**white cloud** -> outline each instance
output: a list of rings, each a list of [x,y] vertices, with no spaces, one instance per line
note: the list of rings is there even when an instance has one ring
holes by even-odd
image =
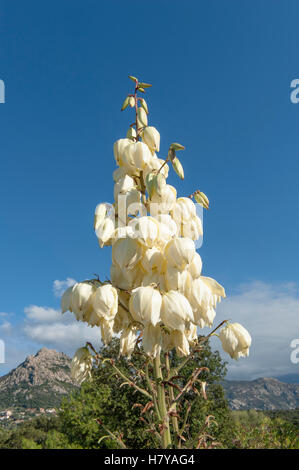
[[[49,307],[44,307],[35,305],[31,305],[27,307],[25,307],[24,311],[26,315],[26,319],[33,321],[31,322],[52,323],[58,321],[61,319],[62,315],[60,311]]]
[[[55,280],[53,284],[53,291],[55,296],[57,297],[61,297],[64,291],[69,287],[70,287],[76,283],[76,280],[73,279],[68,277],[66,280]]]
[[[5,320],[4,320],[0,326],[1,332],[1,333],[3,332],[7,334],[11,332],[12,330],[12,325],[9,321]]]
[[[99,347],[100,337],[100,332],[99,328],[90,328],[87,324],[75,321],[67,324],[61,321],[59,322],[43,325],[45,324],[27,324],[24,328],[25,334],[32,340],[48,347],[54,347],[60,351],[73,353],[75,349],[83,345],[89,340],[94,346]]]
[[[52,308],[34,305],[30,305],[24,309],[26,317],[23,331],[28,338],[35,343],[51,348],[55,348],[66,353],[72,354],[79,347],[83,345],[88,341],[92,342],[97,348],[100,344],[100,329],[96,327],[92,328],[85,323],[77,322],[74,315],[69,312],[62,315],[60,310],[56,310]]]
[[[223,358],[229,362],[228,369],[228,378],[252,379],[265,376],[271,377],[291,373],[298,373],[299,367],[291,362],[290,357],[292,350],[290,346],[291,340],[299,337],[299,289],[294,283],[282,284],[269,284],[261,282],[253,282],[246,285],[241,286],[238,292],[230,296],[219,305],[217,312],[218,321],[228,319],[242,324],[250,333],[252,337],[252,344],[249,358],[242,358],[237,362],[232,360],[225,353],[221,353]],[[217,338],[212,338],[212,345],[221,352],[221,347]]]

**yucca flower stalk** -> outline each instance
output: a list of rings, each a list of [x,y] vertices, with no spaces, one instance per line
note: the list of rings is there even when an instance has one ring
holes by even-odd
[[[203,234],[201,218],[197,214],[197,205],[209,209],[209,199],[202,191],[196,190],[188,197],[178,197],[176,188],[166,183],[171,166],[180,179],[184,179],[183,166],[176,153],[185,149],[180,143],[172,143],[164,159],[156,156],[160,149],[160,134],[156,128],[148,124],[148,106],[144,98],[139,96],[139,92],[144,93],[150,85],[130,76],[134,84],[134,91],[126,97],[121,109],[133,108],[134,118],[125,137],[116,141],[113,150],[117,167],[113,174],[114,186],[114,204],[102,203],[95,208],[94,227],[100,247],[112,246],[112,262],[109,280],[101,281],[97,278],[83,281],[67,289],[62,298],[62,312],[72,311],[78,320],[100,328],[102,342],[107,345],[117,333],[120,338],[120,354],[130,359],[134,351],[144,355],[144,367],[134,372],[131,377],[126,377],[113,360],[103,359],[90,343],[76,353],[72,370],[73,376],[81,382],[90,378],[91,361],[106,361],[126,383],[148,399],[148,403],[142,410],[141,418],[158,440],[161,448],[181,448],[186,440],[184,434],[188,427],[188,411],[183,417],[182,402],[190,390],[206,397],[205,382],[199,379],[204,367],[195,369],[185,384],[181,382],[179,372],[196,353],[202,350],[207,340],[222,326],[219,336],[224,350],[236,359],[248,355],[251,337],[242,325],[224,320],[206,336],[198,336],[197,328],[212,327],[216,315],[215,306],[226,296],[224,288],[214,279],[202,275],[202,262],[194,242]],[[126,447],[121,436],[107,429],[107,436],[116,440],[121,447]],[[179,367],[172,367],[173,350],[183,359]],[[205,432],[201,430],[195,447],[203,445]],[[205,427],[211,422],[208,416]]]

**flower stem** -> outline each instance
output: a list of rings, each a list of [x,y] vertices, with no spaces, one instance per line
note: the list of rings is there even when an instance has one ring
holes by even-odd
[[[157,384],[158,400],[158,405],[160,413],[162,420],[162,426],[163,426],[162,430],[163,448],[169,448],[171,445],[171,437],[169,423],[169,418],[166,406],[165,390],[164,388],[162,371],[161,369],[160,354],[157,354],[154,360],[154,371],[155,379]]]

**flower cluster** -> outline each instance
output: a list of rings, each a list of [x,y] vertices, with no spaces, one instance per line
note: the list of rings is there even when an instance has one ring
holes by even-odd
[[[171,144],[166,160],[156,156],[160,149],[160,135],[157,129],[148,125],[148,112],[146,102],[137,97],[135,89],[135,95],[130,95],[123,107],[135,107],[136,113],[135,129],[131,126],[126,137],[116,141],[113,149],[117,167],[113,174],[114,186],[114,204],[101,203],[96,207],[94,225],[100,247],[112,246],[112,264],[110,272],[110,281],[103,283],[98,280],[80,282],[69,288],[62,297],[62,311],[72,311],[78,320],[101,328],[102,341],[107,345],[114,334],[120,334],[120,354],[130,357],[139,337],[146,353],[154,358],[162,351],[169,351],[175,348],[180,357],[189,355],[191,346],[197,342],[197,328],[211,327],[216,314],[215,307],[225,296],[224,288],[214,279],[202,275],[202,259],[196,251],[195,242],[203,233],[202,224],[191,197],[178,197],[176,189],[167,183],[170,162],[179,177],[184,178],[183,168],[176,156],[176,151],[185,148],[179,144]],[[235,359],[247,353],[251,341],[249,333],[242,327],[237,329],[235,324],[227,324],[220,334],[224,349]],[[198,190],[193,197],[204,206],[208,208],[208,198]]]

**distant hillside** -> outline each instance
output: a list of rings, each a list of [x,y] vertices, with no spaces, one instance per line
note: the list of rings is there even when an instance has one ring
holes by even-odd
[[[68,394],[77,387],[72,381],[70,377],[70,367],[71,359],[66,355],[56,351],[43,348],[34,355],[27,357],[26,360],[15,369],[0,378],[0,409],[6,409],[12,407],[35,408],[47,408],[59,406],[61,401],[62,397]]]
[[[43,348],[34,355],[30,356],[21,364],[6,375],[0,378],[0,410],[5,410],[12,408],[34,409],[59,407],[62,398],[78,387],[70,379],[70,367],[71,359],[66,355],[53,350]],[[261,378],[251,381],[224,381],[223,385],[231,409],[236,410],[256,409],[261,410],[290,410],[299,408],[299,383],[285,383],[274,378]]]
[[[275,378],[282,382],[288,383],[299,384],[299,374],[288,374],[284,375],[278,376]]]
[[[299,383],[285,383],[273,378],[260,378],[252,381],[224,381],[223,386],[225,390],[231,409],[236,410],[254,409],[263,410],[277,410],[281,409],[288,410],[299,408]]]

